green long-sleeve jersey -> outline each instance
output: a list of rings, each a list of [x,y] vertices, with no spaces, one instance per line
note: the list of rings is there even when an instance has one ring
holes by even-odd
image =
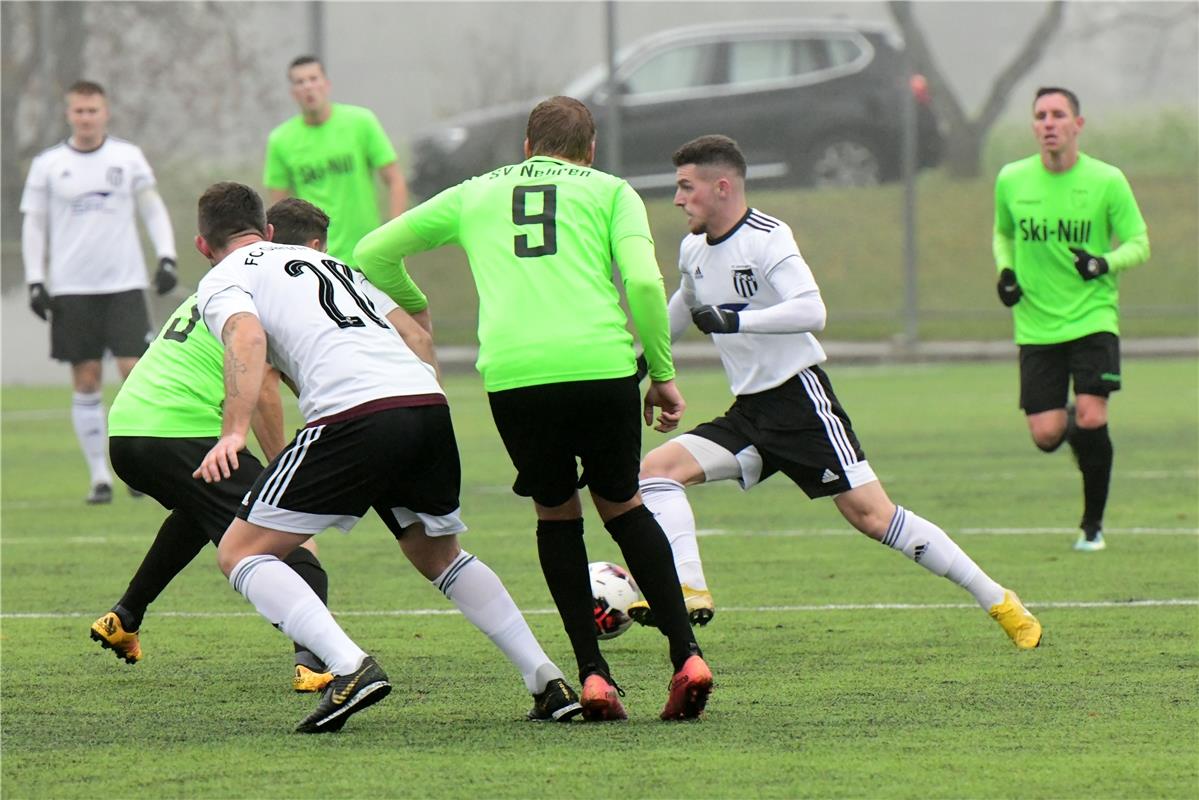
[[[479,369],[488,392],[541,384],[622,377],[635,372],[633,342],[613,277],[613,259],[618,264],[630,311],[655,380],[674,378],[665,294],[643,202],[627,182],[592,168],[544,156],[535,156],[522,163],[502,167],[448,189],[366,236],[354,251],[355,263],[370,280],[409,312],[423,309],[426,301],[404,270],[403,256],[454,243],[465,249],[479,294]]]
[[[1081,153],[1072,169],[1058,173],[1045,169],[1039,154],[1005,165],[996,179],[993,249],[997,269],[1013,268],[1024,294],[1012,309],[1016,344],[1053,344],[1072,340],[1102,331],[1118,334],[1118,288],[1120,272],[1149,259],[1148,231],[1127,179],[1118,168]],[[1107,258],[1110,273],[1085,282],[1075,268],[1071,246]]]

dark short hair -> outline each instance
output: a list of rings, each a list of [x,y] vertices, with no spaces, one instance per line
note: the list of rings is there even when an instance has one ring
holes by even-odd
[[[288,65],[288,76],[293,68],[310,64],[315,64],[320,67],[322,74],[327,74],[324,64],[317,56],[309,54],[305,54],[297,57]]]
[[[97,95],[106,97],[105,91],[101,85],[95,82],[87,80],[78,80],[68,87],[65,94],[76,94],[88,96]]]
[[[1080,112],[1080,103],[1078,97],[1074,92],[1068,89],[1060,87],[1041,87],[1036,92],[1033,105],[1043,96],[1051,94],[1061,94],[1066,98],[1074,115],[1078,116]]]
[[[573,161],[585,161],[589,158],[596,131],[594,120],[590,111],[585,104],[574,98],[563,96],[555,96],[539,103],[529,115],[526,132],[531,155],[557,156]]]
[[[207,188],[198,201],[198,232],[214,250],[223,248],[231,239],[240,234],[254,232],[265,235],[266,223],[262,199],[253,189],[243,184],[232,182],[219,182]]]
[[[671,158],[675,168],[689,164],[700,166],[724,166],[735,170],[740,177],[745,178],[747,171],[747,165],[744,157],[735,140],[723,135],[714,134],[701,136],[686,143],[676,150]]]
[[[330,219],[321,209],[309,202],[298,198],[288,197],[274,204],[266,213],[266,222],[274,227],[273,241],[284,244],[305,245],[311,240],[316,239],[323,243],[327,241],[327,232]]]

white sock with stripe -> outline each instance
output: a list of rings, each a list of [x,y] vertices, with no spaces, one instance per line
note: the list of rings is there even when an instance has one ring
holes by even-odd
[[[535,694],[541,692],[548,681],[565,676],[552,662],[538,643],[527,623],[497,575],[485,564],[463,549],[443,573],[431,581],[447,598],[451,600],[469,621],[490,638],[520,672],[528,690]]]
[[[944,531],[934,524],[897,505],[896,510],[882,543],[901,552],[934,574],[947,578],[970,592],[982,608],[989,611],[991,607],[1003,601],[1004,589],[990,578]]]
[[[294,641],[316,654],[334,675],[349,674],[359,667],[366,654],[345,633],[333,618],[327,607],[296,572],[272,555],[256,555],[243,558],[231,571],[229,580],[233,588],[245,596],[264,617]]]
[[[72,398],[72,409],[71,414],[75,433],[89,469],[91,486],[103,483],[111,485],[113,481],[107,465],[107,436],[105,412],[100,392],[86,393],[74,392]]]
[[[694,515],[687,499],[684,486],[677,481],[656,477],[640,480],[640,490],[644,504],[654,515],[666,536],[671,547],[679,580],[694,589],[707,590],[707,585],[699,552]]]

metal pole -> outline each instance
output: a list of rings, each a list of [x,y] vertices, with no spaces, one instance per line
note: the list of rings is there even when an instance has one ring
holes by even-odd
[[[915,346],[919,339],[918,299],[916,182],[917,162],[917,137],[916,100],[910,83],[911,69],[909,64],[904,77],[902,112],[902,157],[901,166],[904,189],[904,208],[903,212],[904,230],[904,268],[903,343],[909,348]]]
[[[606,172],[616,175],[621,174],[622,168],[620,103],[621,97],[615,72],[616,68],[617,35],[616,28],[616,0],[606,0],[605,6],[606,18],[607,77],[606,86],[607,100],[605,118],[607,131],[604,136],[606,157],[604,167]]]
[[[309,52],[320,60],[324,58],[325,21],[324,16],[324,0],[312,0],[308,6],[309,38]]]

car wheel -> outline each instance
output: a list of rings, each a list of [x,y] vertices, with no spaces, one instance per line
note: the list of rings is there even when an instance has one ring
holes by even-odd
[[[850,187],[873,186],[879,184],[883,177],[883,165],[874,145],[861,137],[849,134],[839,134],[822,140],[808,151],[804,172],[808,184],[818,187]]]

